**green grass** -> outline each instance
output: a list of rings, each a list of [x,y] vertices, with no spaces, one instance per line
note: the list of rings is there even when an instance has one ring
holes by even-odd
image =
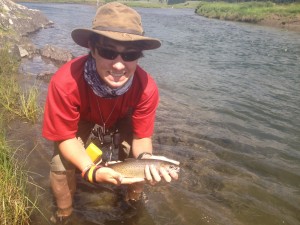
[[[37,208],[34,201],[29,198],[29,192],[27,189],[28,178],[26,172],[24,171],[22,163],[27,163],[25,162],[16,161],[13,156],[17,151],[11,147],[6,139],[5,129],[11,119],[18,118],[31,122],[35,122],[38,117],[40,110],[37,103],[38,92],[36,87],[29,88],[28,90],[22,90],[17,78],[18,74],[19,62],[14,59],[9,53],[7,49],[0,49],[0,172],[0,220],[2,225],[30,225],[30,216],[33,210]]]
[[[12,155],[14,151],[8,146],[3,129],[0,133],[0,171],[1,169],[0,178],[0,220],[2,225],[26,225],[30,224],[30,216],[32,211],[35,207],[35,203],[34,203],[29,199],[26,185],[27,181],[27,175],[23,170],[21,165],[14,160]]]
[[[269,17],[273,15],[279,16],[281,17],[292,18],[300,14],[300,3],[286,4],[277,4],[270,2],[249,2],[237,3],[215,2],[211,3],[205,2],[201,2],[195,11],[199,14],[206,17],[219,19],[240,21],[247,22],[258,22],[265,18]]]
[[[24,119],[28,121],[34,122],[37,120],[40,110],[37,102],[38,92],[37,87],[32,87],[31,89],[22,91],[22,90],[15,76],[10,77],[0,77],[0,105],[2,106],[2,110],[9,112],[10,119],[17,117]]]
[[[34,86],[28,90],[22,90],[22,89],[18,81],[18,72],[19,62],[9,55],[7,49],[0,49],[0,101],[1,111],[6,111],[11,119],[18,117],[24,119],[28,121],[35,122],[37,119],[41,110],[37,102],[38,94],[38,90],[36,86]]]

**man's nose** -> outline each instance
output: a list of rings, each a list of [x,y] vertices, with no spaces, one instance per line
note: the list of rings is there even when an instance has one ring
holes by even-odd
[[[117,70],[122,70],[126,67],[125,66],[120,56],[119,55],[116,59],[114,65],[113,63],[113,68]]]

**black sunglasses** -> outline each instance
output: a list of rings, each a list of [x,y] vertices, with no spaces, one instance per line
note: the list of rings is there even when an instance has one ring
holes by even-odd
[[[123,60],[127,62],[134,61],[143,56],[142,52],[138,51],[126,52],[119,52],[109,49],[104,48],[97,46],[96,47],[97,51],[100,56],[104,58],[109,60],[113,60],[117,58],[118,55],[120,55]]]

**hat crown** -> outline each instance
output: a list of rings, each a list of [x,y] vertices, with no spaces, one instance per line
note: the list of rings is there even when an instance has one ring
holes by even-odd
[[[125,33],[138,35],[142,36],[144,32],[142,26],[141,17],[134,9],[130,8],[125,5],[115,2],[111,3],[108,3],[98,9],[95,16],[92,24],[92,28],[96,30],[103,31],[109,31]]]
[[[145,36],[144,33],[141,20],[141,17],[138,12],[131,8],[125,5],[115,2],[111,2],[113,3],[108,3],[100,7],[97,11],[92,23],[92,29],[86,28],[77,28],[72,31],[71,35],[75,43],[83,47],[89,48],[89,41],[93,34],[96,34],[116,41],[123,42],[135,42],[137,46],[143,50],[149,50],[159,48],[161,44],[160,40],[153,38]]]

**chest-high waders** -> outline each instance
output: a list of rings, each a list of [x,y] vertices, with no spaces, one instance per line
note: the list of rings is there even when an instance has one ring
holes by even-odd
[[[100,148],[103,152],[102,158],[103,162],[114,160],[123,160],[132,154],[131,152],[131,148],[133,136],[132,127],[131,116],[128,116],[118,121],[113,128],[104,131],[101,126],[85,121],[80,121],[78,125],[78,131],[76,136],[81,142],[85,148],[92,142]],[[51,169],[50,174],[50,181],[52,189],[57,205],[56,218],[61,218],[70,215],[73,210],[73,197],[76,189],[75,166],[63,158],[56,143],[54,145],[54,153],[50,165]]]

